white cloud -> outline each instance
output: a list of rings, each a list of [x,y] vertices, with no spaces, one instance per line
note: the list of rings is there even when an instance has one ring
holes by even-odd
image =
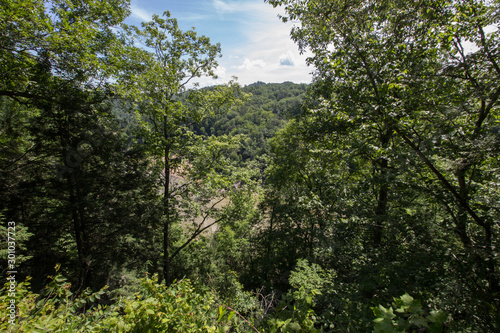
[[[263,1],[251,0],[213,0],[201,2],[201,0],[196,2],[200,7],[194,10],[190,6],[175,14],[183,24],[196,22],[197,31],[202,31],[213,40],[217,39],[218,34],[225,34],[226,42],[222,41],[222,58],[218,60],[220,66],[217,70],[218,79],[214,80],[209,78],[200,79],[200,84],[204,86],[209,84],[222,83],[229,81],[234,76],[238,77],[238,82],[243,85],[249,84],[257,81],[272,82],[292,81],[297,82],[311,82],[313,69],[306,65],[306,55],[300,54],[297,46],[289,37],[293,23],[284,23],[278,18],[278,14],[283,13],[283,8],[274,8]],[[132,18],[148,22],[151,18],[151,13],[143,9],[144,4],[134,5],[134,0],[131,6]],[[216,28],[207,33],[200,29],[209,24]]]
[[[279,64],[282,66],[294,66],[295,64],[294,56],[291,50],[287,50],[289,51],[285,54],[281,54],[279,58]]]
[[[245,15],[246,21],[242,23],[242,27],[245,32],[245,37],[240,45],[224,50],[223,64],[228,68],[228,77],[237,76],[241,84],[249,84],[257,81],[272,82],[282,82],[286,81],[299,82],[311,82],[311,73],[313,69],[307,66],[306,61],[307,54],[300,54],[298,47],[290,38],[290,31],[293,24],[284,24],[277,16],[282,11],[263,2],[257,5],[254,1],[252,6],[247,7],[248,11]],[[242,64],[238,57],[245,60]]]
[[[214,71],[214,73],[217,77],[218,78],[206,77],[206,76],[198,78],[198,79],[193,81],[192,84],[196,83],[201,87],[212,86],[214,85],[227,83],[231,78],[227,76],[227,71],[225,67],[219,65]]]
[[[246,12],[253,11],[257,9],[262,5],[260,2],[250,1],[236,1],[212,0],[212,5],[218,14],[220,16],[231,13],[242,12]]]
[[[242,65],[237,67],[240,70],[253,70],[266,67],[266,63],[262,59],[250,60],[249,58],[245,58],[245,59]]]
[[[215,70],[214,73],[217,77],[222,79],[226,77],[226,68],[222,66],[218,66]]]
[[[150,13],[143,9],[133,4],[132,3],[130,8],[131,10],[131,15],[136,18],[141,20],[142,21],[150,21],[152,17],[152,13]]]
[[[221,0],[213,0],[212,3],[213,7],[214,7],[218,14],[224,14],[233,12],[237,10],[237,6],[228,3]]]

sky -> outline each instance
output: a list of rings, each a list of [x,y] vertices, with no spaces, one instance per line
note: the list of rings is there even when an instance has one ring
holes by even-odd
[[[185,31],[194,27],[197,33],[209,37],[213,44],[221,43],[222,57],[218,59],[219,66],[216,71],[219,78],[215,80],[206,78],[200,81],[201,86],[226,83],[235,75],[240,85],[247,85],[259,81],[270,83],[279,83],[287,81],[298,83],[310,83],[312,78],[312,68],[307,66],[305,60],[307,55],[299,53],[297,45],[291,40],[289,36],[292,25],[283,23],[277,16],[283,9],[273,7],[262,0],[131,0],[131,14],[126,23],[139,26],[142,21],[149,21],[153,14],[162,15],[164,11],[169,11],[172,17],[176,18],[181,29]]]

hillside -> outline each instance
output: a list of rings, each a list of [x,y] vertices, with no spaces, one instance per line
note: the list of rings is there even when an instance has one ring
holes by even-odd
[[[195,133],[203,135],[214,135],[218,136],[226,134],[234,136],[240,134],[247,136],[242,148],[238,153],[238,158],[242,160],[254,159],[257,156],[269,153],[269,145],[268,140],[273,137],[277,130],[283,127],[283,126],[289,118],[300,113],[302,103],[304,99],[308,86],[307,84],[297,84],[289,82],[279,83],[269,83],[257,82],[241,88],[243,92],[251,95],[249,99],[245,101],[243,105],[232,108],[228,113],[209,118],[199,125],[195,127]]]
[[[273,5],[285,5],[282,20],[294,23],[290,35],[305,55],[314,75],[311,85],[259,82],[242,87],[236,81],[204,88],[196,84],[202,76],[214,83],[220,70],[221,45],[192,30],[185,31],[168,12],[136,27],[122,24],[130,13],[128,0],[1,1],[0,74],[0,230],[0,270],[6,285],[0,292],[0,332],[500,332],[500,39],[498,1],[471,0],[465,1],[265,1]],[[258,80],[267,80],[263,62],[245,60]],[[300,63],[283,59],[274,74],[289,72]]]

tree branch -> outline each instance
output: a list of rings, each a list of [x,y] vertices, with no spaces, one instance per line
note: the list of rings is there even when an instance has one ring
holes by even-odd
[[[478,216],[470,207],[466,200],[460,196],[456,190],[434,165],[420,150],[409,138],[397,125],[393,123],[393,128],[402,138],[407,145],[415,152],[428,168],[432,171],[442,184],[453,196],[459,204],[473,219],[476,223],[485,229],[489,228],[488,227],[485,221]]]
[[[500,76],[500,68],[495,59],[490,52],[488,46],[487,48],[486,38],[483,27],[482,26],[478,26],[478,28],[480,35],[481,39],[481,43],[484,49],[488,59],[490,61],[494,68],[498,75],[499,74]]]
[[[498,86],[496,90],[492,95],[490,100],[488,104],[485,106],[482,104],[481,110],[479,114],[479,116],[475,124],[475,130],[474,128],[473,138],[476,138],[479,134],[482,124],[489,114],[491,110],[500,97],[500,86]]]
[[[174,251],[174,252],[170,257],[170,261],[184,248],[190,244],[196,237],[212,226],[216,224],[225,219],[225,217],[222,217],[209,224],[202,228],[202,227],[204,223],[208,217],[209,212],[218,204],[222,202],[225,198],[224,196],[223,198],[213,203],[203,218],[203,219],[199,224],[197,228],[194,232],[190,238]]]
[[[217,220],[216,220],[212,223],[202,228],[201,229],[202,222],[198,228],[188,240],[174,251],[174,252],[170,257],[170,261],[184,248],[190,244],[194,239],[204,231],[207,229],[225,219],[223,217]]]
[[[33,145],[25,152],[19,157],[17,158],[9,164],[4,168],[3,167],[2,171],[5,171],[13,165],[15,164],[22,159],[31,151],[38,146],[40,142],[38,142]]]

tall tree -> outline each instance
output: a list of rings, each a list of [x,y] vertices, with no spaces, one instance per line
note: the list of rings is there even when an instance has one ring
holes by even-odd
[[[111,95],[111,75],[120,72],[115,61],[123,45],[113,30],[128,14],[128,1],[7,1],[1,3],[0,20],[2,27],[0,52],[0,63],[3,69],[0,95],[18,105],[6,104],[2,111],[2,119],[17,119],[11,113],[27,110],[25,120],[16,130],[26,132],[25,142],[15,157],[2,153],[2,178],[9,179],[8,191],[15,191],[16,199],[9,201],[9,218],[25,222],[28,227],[37,231],[31,245],[38,255],[48,251],[54,254],[48,261],[61,259],[67,263],[76,262],[77,287],[84,287],[91,284],[91,272],[98,264],[96,259],[107,244],[116,244],[116,222],[129,219],[122,216],[117,218],[104,206],[115,206],[110,195],[114,189],[119,196],[125,192],[121,179],[130,174],[129,163],[140,165],[132,156],[132,149],[124,159],[120,155],[126,149],[112,119],[109,99]],[[110,186],[108,195],[102,194],[104,183]],[[46,273],[34,266],[34,272]],[[124,167],[112,172],[110,167]]]
[[[474,284],[468,284],[468,293],[481,294],[473,303],[480,305],[484,316],[498,316],[497,310],[489,311],[489,307],[499,308],[498,260],[496,255],[498,224],[498,192],[493,171],[498,165],[499,141],[496,126],[500,93],[499,74],[498,1],[318,1],[268,1],[274,5],[283,5],[287,13],[283,20],[301,21],[292,31],[292,36],[303,50],[313,51],[308,63],[315,65],[317,86],[327,93],[328,102],[337,109],[342,108],[356,117],[362,116],[368,127],[378,128],[381,134],[380,151],[388,150],[391,137],[396,137],[406,148],[398,153],[408,159],[411,172],[418,175],[428,192],[432,193],[448,216],[461,245],[452,247],[452,251],[468,264],[456,271],[455,278],[463,280],[460,270],[467,270],[468,279],[474,277]],[[384,179],[390,166],[383,155],[378,163],[380,167],[379,175]],[[382,212],[385,188],[381,187],[377,212]],[[495,320],[480,320],[479,324],[491,329]],[[472,316],[472,307],[466,311]]]
[[[223,200],[217,192],[228,186],[226,182],[215,182],[210,178],[221,174],[223,164],[221,151],[235,145],[229,138],[219,140],[211,139],[205,141],[193,133],[191,127],[216,113],[226,109],[234,103],[239,93],[239,86],[233,82],[208,89],[197,89],[197,79],[203,76],[214,78],[217,65],[216,59],[220,56],[220,45],[213,45],[206,36],[198,36],[194,29],[183,32],[179,27],[176,19],[170,17],[170,12],[165,12],[163,18],[157,15],[153,16],[152,21],[143,23],[141,29],[132,27],[135,39],[143,43],[146,49],[129,60],[138,64],[138,72],[134,77],[126,76],[122,78],[123,94],[136,103],[138,116],[144,123],[144,133],[154,159],[162,165],[163,175],[161,179],[163,200],[163,277],[168,285],[171,280],[171,263],[178,253],[203,231],[209,228],[206,224],[209,215],[218,210],[218,202]],[[186,242],[173,249],[173,229],[176,222],[193,218],[193,214],[200,217],[191,235]],[[196,197],[203,199],[193,212],[182,208],[187,201],[192,201]],[[208,223],[212,226],[220,217]],[[200,156],[205,156],[207,160],[199,161]],[[210,191],[208,184],[212,180]]]

